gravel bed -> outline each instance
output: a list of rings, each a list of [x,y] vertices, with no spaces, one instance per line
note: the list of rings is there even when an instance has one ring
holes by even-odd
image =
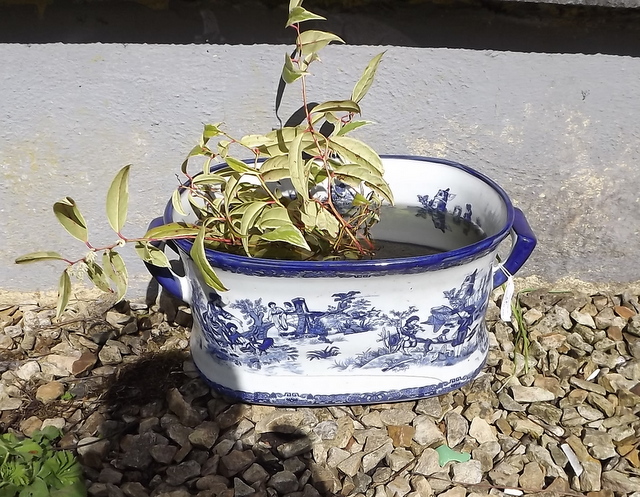
[[[49,424],[65,431],[59,446],[76,450],[82,463],[91,497],[197,496],[202,497],[313,497],[317,496],[400,497],[514,495],[612,497],[640,497],[640,310],[637,292],[607,293],[556,292],[540,289],[520,295],[522,318],[530,342],[528,358],[517,351],[518,322],[505,323],[499,319],[500,291],[494,293],[487,315],[491,348],[484,372],[468,386],[435,398],[391,404],[320,408],[279,408],[236,403],[211,391],[197,374],[187,352],[191,315],[187,307],[162,306],[173,311],[160,312],[158,307],[126,301],[114,307],[98,300],[75,302],[64,324],[51,324],[56,310],[33,299],[0,303],[0,431],[12,430],[28,435]],[[455,459],[440,465],[443,447],[453,448]]]

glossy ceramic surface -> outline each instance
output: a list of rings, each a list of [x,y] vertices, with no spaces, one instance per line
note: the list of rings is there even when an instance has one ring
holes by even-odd
[[[150,266],[152,273],[167,290],[190,304],[194,315],[191,343],[192,358],[205,378],[217,389],[247,402],[284,405],[326,405],[399,401],[438,395],[459,387],[473,379],[482,368],[488,352],[488,336],[484,319],[491,289],[505,281],[505,272],[496,269],[495,259],[499,244],[510,234],[514,243],[504,266],[513,275],[535,247],[535,238],[521,212],[513,207],[505,192],[491,180],[465,166],[435,158],[383,156],[386,178],[395,194],[396,206],[385,211],[374,235],[376,239],[437,248],[440,254],[361,261],[300,262],[256,259],[210,251],[206,255],[229,290],[221,294],[206,286],[188,254],[191,244],[183,239],[174,245],[185,267],[186,277]],[[155,224],[180,220],[169,202],[163,218]]]

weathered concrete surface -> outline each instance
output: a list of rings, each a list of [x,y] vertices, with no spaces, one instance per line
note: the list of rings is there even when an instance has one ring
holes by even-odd
[[[535,274],[545,279],[575,277],[592,282],[640,280],[638,261],[640,253],[640,173],[637,167],[640,145],[637,118],[640,113],[640,59],[600,55],[558,55],[439,49],[388,48],[377,82],[364,103],[364,117],[379,123],[358,135],[374,144],[381,153],[416,154],[449,158],[469,165],[495,178],[525,212],[540,239],[539,247],[522,274]],[[148,221],[159,214],[177,183],[174,173],[198,136],[203,122],[225,121],[233,133],[261,132],[278,124],[271,109],[284,46],[254,46],[58,45],[0,45],[0,60],[4,69],[0,75],[0,229],[5,238],[0,249],[0,287],[9,290],[31,291],[55,288],[60,265],[50,264],[15,266],[13,260],[18,254],[39,249],[57,249],[74,258],[83,254],[82,246],[69,238],[51,214],[51,204],[67,194],[75,197],[88,221],[95,246],[114,241],[104,217],[104,197],[111,178],[122,165],[132,163],[131,214],[125,233],[131,237],[143,232]],[[309,86],[316,99],[346,97],[368,59],[380,48],[330,46]],[[132,280],[140,292],[148,280],[143,266],[130,254]]]

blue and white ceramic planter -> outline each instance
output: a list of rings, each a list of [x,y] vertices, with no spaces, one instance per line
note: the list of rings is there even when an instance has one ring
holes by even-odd
[[[361,261],[281,261],[251,258],[208,250],[207,256],[229,291],[221,294],[206,286],[188,253],[192,244],[184,239],[175,243],[187,276],[179,276],[169,270],[150,267],[152,273],[164,288],[191,305],[194,317],[191,341],[192,358],[206,380],[218,390],[247,402],[282,405],[327,405],[400,401],[438,395],[457,388],[472,380],[482,370],[488,351],[488,336],[484,318],[491,290],[506,280],[504,272],[497,268],[496,257],[499,244],[510,234],[513,246],[503,266],[514,275],[530,255],[537,242],[521,211],[513,207],[506,193],[490,179],[463,165],[439,159],[384,156],[385,176],[395,194],[396,206],[383,213],[374,238],[441,249],[437,254]],[[181,220],[169,201],[161,222],[167,223]],[[479,239],[480,229],[486,237]]]

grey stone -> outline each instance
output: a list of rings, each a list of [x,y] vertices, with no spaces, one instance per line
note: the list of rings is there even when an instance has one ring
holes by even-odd
[[[203,413],[200,412],[192,407],[184,398],[177,388],[172,388],[167,393],[167,401],[169,408],[180,420],[183,425],[190,427],[195,427],[203,421],[204,417]]]
[[[77,451],[81,461],[83,464],[92,468],[102,468],[102,460],[108,455],[110,448],[110,441],[106,439],[101,439],[97,437],[86,437],[78,441],[77,447]]]
[[[446,437],[449,447],[454,448],[461,442],[468,433],[469,425],[468,421],[461,415],[454,411],[447,413],[444,418],[446,426]]]
[[[535,402],[555,401],[555,394],[543,388],[531,386],[521,386],[515,385],[510,388],[515,401],[528,403]]]
[[[414,455],[408,450],[404,448],[397,448],[385,457],[386,461],[390,469],[395,472],[399,471],[413,461]]]
[[[384,410],[380,412],[380,418],[382,422],[386,425],[405,425],[410,424],[416,415],[413,411],[406,409],[390,409],[388,410]]]
[[[352,478],[356,476],[361,467],[362,460],[363,456],[363,452],[356,452],[345,459],[338,464],[337,468],[346,475],[352,477]]]
[[[430,448],[426,448],[422,453],[419,458],[414,469],[414,473],[428,477],[429,477],[441,471],[442,469],[439,463],[439,455],[435,449]]]
[[[430,417],[426,415],[422,415],[415,418],[414,417],[413,424],[415,431],[413,438],[416,442],[422,446],[431,447],[435,448],[445,443],[446,441],[444,434],[440,430],[440,429]]]
[[[268,486],[273,488],[281,494],[287,494],[298,490],[298,481],[297,476],[293,473],[289,471],[280,471],[271,477],[268,482]]]
[[[636,492],[640,489],[640,477],[636,476],[630,476],[617,471],[613,470],[611,471],[604,471],[602,474],[602,484],[603,488],[612,490],[621,494]]]
[[[471,422],[469,430],[469,435],[474,438],[480,444],[487,442],[493,441],[497,442],[497,437],[494,429],[482,418],[476,417]]]
[[[368,472],[372,469],[383,459],[394,450],[393,444],[390,440],[371,452],[365,454],[362,459],[362,466],[364,472]]]
[[[319,423],[313,428],[313,432],[322,440],[330,440],[334,439],[337,433],[338,429],[338,423],[334,420],[326,420]]]
[[[188,436],[189,442],[195,447],[207,449],[211,449],[214,445],[218,437],[219,431],[219,427],[216,422],[208,421],[204,421],[195,427],[195,429]]]
[[[228,454],[221,457],[220,464],[220,471],[222,475],[229,477],[233,476],[245,470],[255,462],[256,457],[251,450],[239,451],[241,450],[233,450]]]
[[[233,481],[234,493],[234,497],[246,497],[255,493],[256,491],[255,489],[248,485],[243,481],[239,478],[235,477]]]
[[[149,450],[151,457],[157,462],[164,464],[170,464],[172,461],[178,450],[178,447],[171,445],[153,445]]]
[[[517,402],[504,391],[503,391],[498,394],[498,398],[501,405],[505,410],[512,412],[523,412],[527,409],[524,405]]]
[[[140,482],[124,482],[120,487],[126,497],[148,497],[149,495],[146,490]]]
[[[577,323],[584,326],[594,329],[597,327],[592,316],[586,313],[578,311],[579,310],[575,310],[570,313],[571,318]]]
[[[540,465],[536,462],[530,462],[525,465],[522,473],[519,478],[519,482],[520,486],[528,490],[542,490],[545,485],[545,473]]]
[[[500,444],[496,441],[489,441],[482,444],[478,447],[472,450],[472,459],[480,461],[483,472],[488,472],[493,468],[494,464],[493,465],[494,460],[501,450]]]
[[[418,401],[414,410],[418,414],[426,415],[429,416],[435,420],[441,419],[442,415],[442,407],[438,398],[436,397],[431,397],[426,399],[422,399]]]
[[[253,484],[257,482],[266,482],[269,477],[269,474],[263,467],[256,463],[253,463],[249,468],[245,470],[241,477],[250,484]]]
[[[175,466],[170,466],[166,471],[167,476],[166,481],[169,485],[176,486],[183,484],[188,480],[196,477],[200,475],[201,465],[197,462],[193,460],[187,460]]]
[[[617,455],[616,449],[610,434],[606,432],[589,428],[585,428],[582,440],[583,443],[586,447],[591,456],[595,458],[595,459],[604,460],[614,457]]]
[[[603,396],[606,395],[606,389],[599,384],[584,380],[576,377],[572,377],[569,381],[573,385],[581,389],[598,394]]]
[[[480,461],[472,460],[466,462],[453,464],[453,475],[452,480],[454,483],[467,484],[476,484],[481,482],[483,473]]]

